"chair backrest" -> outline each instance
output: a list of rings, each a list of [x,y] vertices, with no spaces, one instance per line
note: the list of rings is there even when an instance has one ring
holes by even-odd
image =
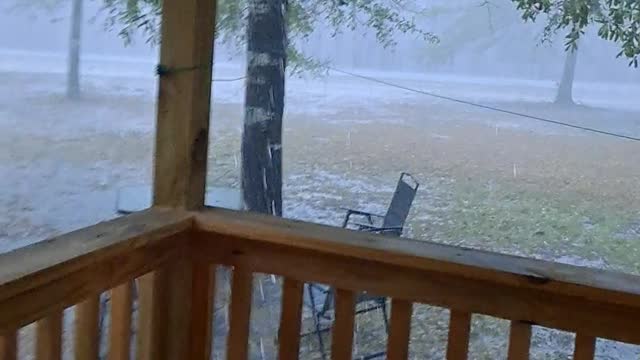
[[[402,228],[404,225],[410,211],[411,207],[419,186],[419,183],[410,174],[402,172],[392,199],[383,221],[383,227],[395,227]],[[397,235],[401,235],[402,231],[400,228]]]

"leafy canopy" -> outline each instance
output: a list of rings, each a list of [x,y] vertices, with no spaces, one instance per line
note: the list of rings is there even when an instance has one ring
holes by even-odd
[[[373,31],[379,43],[386,47],[395,46],[394,34],[399,33],[412,34],[428,42],[436,42],[437,38],[432,34],[418,27],[413,18],[408,16],[412,5],[409,0],[288,0],[287,22],[289,39],[288,58],[293,70],[321,68],[321,63],[301,53],[295,46],[297,40],[305,40],[320,23],[330,26],[333,36],[347,29],[352,30],[363,27]],[[105,8],[108,13],[107,27],[118,29],[119,35],[129,42],[136,31],[141,30],[150,42],[158,42],[161,0],[104,0]],[[227,43],[242,46],[246,40],[245,28],[250,0],[218,0],[218,16],[216,28],[216,37]]]
[[[577,41],[590,24],[596,24],[598,28],[598,36],[604,39],[615,42],[621,49],[617,56],[623,56],[630,60],[630,65],[637,67],[640,54],[640,0],[512,0],[522,12],[522,16],[525,21],[534,21],[541,16],[547,16],[547,24],[544,30],[548,38],[560,29],[569,29],[566,38],[566,48],[571,49],[577,47]]]

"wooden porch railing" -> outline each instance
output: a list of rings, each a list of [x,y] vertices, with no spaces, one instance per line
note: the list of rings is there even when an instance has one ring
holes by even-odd
[[[98,333],[99,293],[111,291],[111,302],[108,359],[128,359],[131,347],[132,280],[142,277],[139,286],[150,286],[149,299],[140,299],[135,349],[137,359],[207,359],[211,352],[211,329],[214,280],[212,272],[215,265],[232,266],[233,270],[227,355],[228,359],[247,359],[253,272],[270,273],[284,276],[278,352],[280,359],[297,359],[299,351],[303,282],[320,282],[336,287],[335,316],[331,354],[333,359],[350,359],[352,355],[355,292],[364,291],[392,298],[391,324],[387,347],[387,359],[407,359],[413,302],[444,306],[451,310],[447,359],[467,359],[471,314],[483,314],[511,320],[508,359],[529,359],[532,324],[576,332],[574,359],[593,359],[596,337],[640,344],[640,282],[638,277],[442,245],[360,233],[340,229],[218,209],[195,212],[154,209],[107,222],[0,256],[0,360],[16,359],[16,330],[37,321],[36,359],[59,359],[61,355],[62,311],[76,304],[75,359],[98,359]]]

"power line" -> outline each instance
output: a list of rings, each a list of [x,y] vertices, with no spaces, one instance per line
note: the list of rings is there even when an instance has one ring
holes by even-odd
[[[214,78],[213,77],[212,82],[231,82],[243,80],[247,77],[245,76],[240,76],[242,77],[230,78]]]
[[[626,135],[588,127],[572,124],[531,115],[472,102],[430,92],[418,89],[411,88],[406,86],[367,76],[339,69],[332,67],[328,68],[339,73],[392,87],[420,94],[442,99],[458,103],[493,111],[521,117],[571,128],[599,134],[606,135],[629,140],[640,141],[640,137],[635,137]]]
[[[160,77],[169,75],[177,73],[194,71],[205,68],[211,68],[212,64],[209,64],[205,66],[201,66],[195,65],[197,66],[177,67],[172,67],[160,64],[158,64],[155,69],[156,75],[160,76]],[[234,78],[212,78],[212,82],[233,82],[242,80],[246,78],[246,76],[241,76]]]

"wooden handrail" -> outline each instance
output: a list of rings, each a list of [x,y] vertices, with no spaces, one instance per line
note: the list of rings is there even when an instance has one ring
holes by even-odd
[[[177,237],[183,237],[192,226],[193,215],[187,212],[161,209],[154,209],[102,223],[10,252],[0,255],[0,331],[13,330],[35,321],[55,311],[60,311],[85,299],[161,266],[171,260],[181,256],[186,252],[178,245],[187,243],[175,241]]]
[[[450,308],[451,316],[448,355],[450,359],[466,359],[471,314],[483,314],[511,320],[509,359],[527,359],[532,325],[540,325],[577,333],[575,358],[591,359],[594,353],[596,337],[640,344],[640,277],[430,243],[387,237],[251,214],[217,209],[197,212],[156,208],[77,231],[0,256],[0,355],[10,360],[14,355],[15,330],[37,320],[39,337],[37,347],[41,358],[57,358],[59,354],[61,315],[64,308],[80,303],[77,327],[91,336],[78,342],[76,352],[82,357],[94,357],[97,345],[95,337],[98,294],[113,288],[112,319],[110,359],[127,359],[130,341],[119,337],[130,336],[131,280],[150,272],[162,281],[150,281],[138,284],[161,284],[152,293],[154,300],[149,319],[139,322],[139,332],[151,334],[158,329],[181,329],[180,335],[165,339],[166,330],[152,342],[137,346],[141,359],[163,353],[169,358],[189,354],[190,358],[206,358],[211,350],[211,311],[214,284],[213,267],[218,264],[232,266],[234,271],[231,299],[231,326],[227,347],[229,358],[243,358],[247,355],[253,274],[259,272],[284,276],[286,309],[281,320],[282,359],[296,359],[299,340],[290,338],[300,330],[302,283],[313,282],[324,283],[336,288],[336,317],[332,346],[332,358],[350,358],[355,296],[360,291],[393,298],[388,356],[404,359],[407,352],[412,301]]]
[[[482,314],[570,331],[587,333],[595,336],[633,343],[640,343],[640,277],[631,275],[585,268],[426,242],[386,237],[324,226],[220,209],[210,209],[195,216],[195,236],[192,241],[194,256],[205,257],[208,261],[234,266],[239,265],[257,272],[273,273],[300,281],[326,283],[346,290],[365,290],[377,295],[381,295],[455,309],[462,312]]]
[[[406,266],[421,270],[435,270],[452,275],[535,289],[542,289],[567,295],[572,295],[624,305],[640,306],[638,302],[640,294],[640,277],[629,274],[576,266],[437,243],[385,236],[304,222],[294,221],[252,213],[210,208],[196,215],[196,229],[230,237],[257,240],[267,244],[289,246],[329,254],[342,255],[394,265]]]

